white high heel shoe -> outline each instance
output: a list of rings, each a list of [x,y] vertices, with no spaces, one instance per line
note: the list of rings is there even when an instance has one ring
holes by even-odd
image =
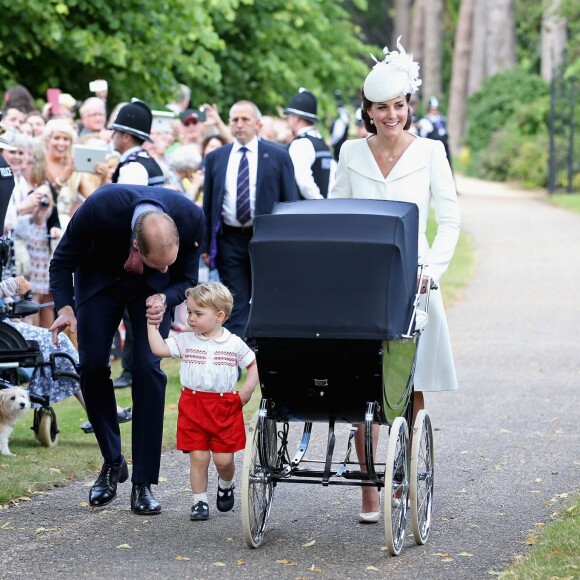
[[[367,512],[363,513],[359,513],[359,517],[358,519],[359,523],[367,524],[376,523],[379,521],[380,517],[380,512]]]

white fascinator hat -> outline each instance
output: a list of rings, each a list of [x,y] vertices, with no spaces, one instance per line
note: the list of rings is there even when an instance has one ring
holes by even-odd
[[[396,45],[398,50],[390,51],[385,45],[383,52],[385,56],[383,60],[379,61],[371,54],[376,64],[365,79],[363,89],[365,97],[372,102],[384,102],[398,97],[416,93],[422,81],[419,77],[419,64],[413,61],[413,54],[407,54],[400,42],[401,36],[399,36]]]

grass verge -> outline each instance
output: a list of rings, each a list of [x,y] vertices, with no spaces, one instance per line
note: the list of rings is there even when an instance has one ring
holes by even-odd
[[[529,537],[527,543],[532,546],[530,552],[522,559],[501,573],[500,578],[505,579],[525,580],[532,579],[571,579],[580,577],[580,553],[578,549],[580,542],[580,498],[576,498],[575,502],[557,514],[554,522]]]
[[[548,198],[551,202],[564,208],[579,212],[580,212],[580,194],[552,194]]]

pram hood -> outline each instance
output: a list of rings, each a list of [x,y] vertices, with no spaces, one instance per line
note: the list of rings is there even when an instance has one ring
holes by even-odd
[[[252,301],[247,331],[248,338],[330,338],[391,340],[401,338],[408,329],[417,282],[418,236],[418,208],[414,203],[358,199],[328,199],[276,204],[273,214],[256,217],[254,234],[249,246],[252,268]]]

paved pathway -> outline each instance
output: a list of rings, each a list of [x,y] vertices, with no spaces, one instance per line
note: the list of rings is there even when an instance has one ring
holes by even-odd
[[[434,578],[486,578],[510,564],[526,547],[526,539],[565,502],[563,495],[577,492],[580,479],[580,444],[577,425],[580,396],[580,362],[577,327],[580,316],[578,253],[580,246],[580,216],[551,206],[543,198],[501,186],[459,178],[464,230],[471,235],[480,261],[474,281],[448,312],[461,387],[458,392],[429,396],[427,402],[436,431],[436,501],[431,538],[425,547],[415,547],[410,532],[401,556],[393,558],[379,548],[385,543],[383,525],[363,526],[356,524],[359,488],[280,485],[276,491],[271,518],[263,545],[257,551],[246,548],[242,536],[239,505],[230,515],[217,513],[206,523],[189,523],[190,498],[187,459],[175,451],[162,458],[162,482],[156,492],[165,509],[160,517],[142,518],[129,514],[129,485],[120,486],[119,498],[107,509],[92,510],[85,504],[91,481],[76,482],[0,512],[0,578],[271,578],[357,578],[361,577]],[[325,439],[324,430],[315,430],[319,446]]]

